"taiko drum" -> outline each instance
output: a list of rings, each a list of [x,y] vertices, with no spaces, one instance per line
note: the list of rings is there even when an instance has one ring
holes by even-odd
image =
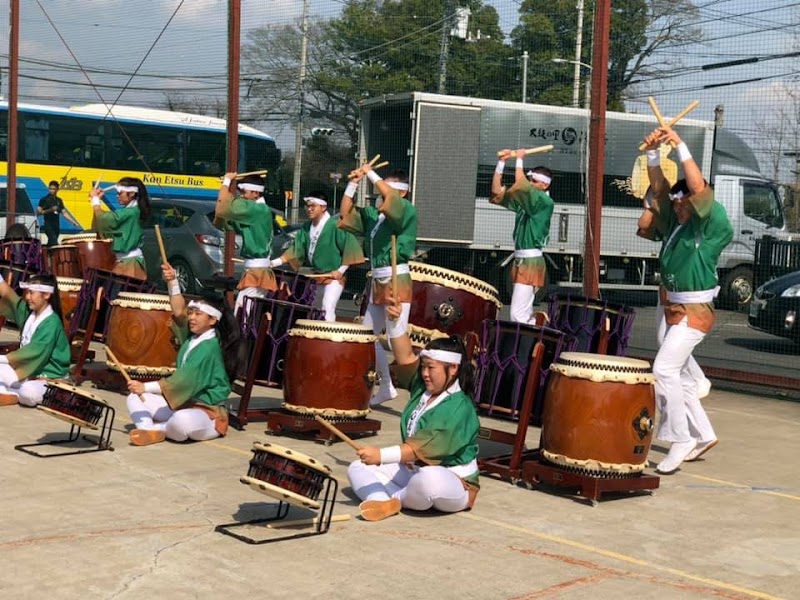
[[[551,365],[544,405],[542,428],[542,455],[548,461],[557,465],[599,476],[619,476],[638,475],[644,470],[651,443],[655,412],[654,378],[648,362],[629,358],[574,352],[562,352],[556,362]]]
[[[77,304],[79,297],[81,288],[83,284],[83,280],[78,278],[58,277],[56,278],[62,315],[62,319],[65,329],[68,330],[69,324],[74,310]]]
[[[48,266],[51,273],[57,277],[77,279],[82,277],[82,272],[78,248],[73,245],[59,245],[47,248]]]
[[[112,243],[110,240],[98,239],[96,234],[91,233],[89,234],[80,234],[63,236],[61,240],[62,245],[72,245],[76,247],[78,252],[81,273],[87,268],[107,270],[112,270],[116,262],[116,256],[112,248]]]
[[[177,351],[172,339],[172,334],[169,326],[172,314],[168,296],[164,295],[124,292],[120,292],[116,299],[111,302],[108,330],[106,336],[106,342],[120,363],[135,370],[170,371],[176,366]]]

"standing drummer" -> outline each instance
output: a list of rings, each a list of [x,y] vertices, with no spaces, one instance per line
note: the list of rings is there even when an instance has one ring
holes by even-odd
[[[523,165],[524,149],[518,149],[516,153],[515,183],[508,191],[502,183],[502,178],[506,160],[512,156],[512,150],[502,150],[495,171],[492,182],[490,202],[516,212],[513,236],[515,245],[514,262],[512,269],[513,289],[510,310],[510,316],[513,321],[534,324],[533,305],[536,292],[545,285],[546,269],[542,248],[549,242],[550,222],[554,207],[554,203],[549,194],[552,178],[552,172],[544,166],[537,166],[526,174]]]
[[[265,187],[263,178],[257,175],[249,175],[239,180],[236,173],[231,172],[226,174],[219,192],[215,212],[215,224],[224,223],[242,237],[242,248],[240,254],[244,260],[245,272],[237,287],[239,291],[236,298],[235,311],[237,315],[246,297],[265,297],[266,292],[277,289],[275,276],[270,267],[270,253],[273,231],[273,213],[263,197]],[[239,195],[235,195],[231,190],[231,185],[235,182]]]
[[[48,194],[40,199],[37,208],[37,214],[43,216],[43,231],[47,237],[47,242],[46,247],[51,247],[58,244],[58,238],[60,234],[60,216],[63,215],[65,219],[80,230],[82,226],[66,208],[62,200],[58,195],[59,183],[54,180],[49,182],[48,189]]]
[[[384,180],[372,168],[368,162],[356,170],[345,191],[342,201],[339,228],[364,237],[364,254],[369,257],[372,274],[370,293],[364,324],[372,327],[375,334],[379,336],[384,328],[390,343],[407,332],[412,295],[412,282],[408,262],[416,251],[417,219],[416,209],[407,198],[409,189],[407,174],[401,170],[395,171]],[[376,360],[381,379],[377,393],[370,402],[373,407],[395,398],[397,393],[391,381],[387,355],[380,342],[376,342]],[[353,201],[359,182],[365,176],[374,183],[381,195],[376,206],[356,207]],[[389,295],[392,285],[392,236],[396,236],[397,265],[396,272],[396,301]],[[401,310],[397,318],[387,318],[387,305],[400,303]]]
[[[355,237],[349,232],[339,229],[327,210],[328,198],[323,191],[314,191],[304,200],[309,220],[297,232],[292,244],[281,257],[272,260],[270,266],[274,268],[287,263],[296,271],[304,264],[311,266],[316,274],[326,275],[317,279],[317,283],[324,286],[322,305],[326,321],[336,321],[336,307],[345,287],[345,274],[349,266],[363,263],[365,259],[359,244]]]
[[[656,380],[655,389],[661,415],[656,438],[672,443],[668,455],[655,467],[659,473],[668,474],[677,470],[683,461],[696,459],[717,444],[715,432],[700,402],[698,388],[699,370],[691,353],[715,324],[714,301],[719,289],[716,270],[721,252],[732,240],[732,227],[723,206],[715,201],[713,190],[706,181],[686,145],[672,128],[658,128],[645,138],[652,199],[645,198],[645,209],[639,220],[639,235],[654,240],[664,240],[660,254],[662,285],[660,293],[666,324],[666,331],[653,364],[653,373]],[[685,176],[671,187],[661,168],[658,146],[667,143],[675,147]]]

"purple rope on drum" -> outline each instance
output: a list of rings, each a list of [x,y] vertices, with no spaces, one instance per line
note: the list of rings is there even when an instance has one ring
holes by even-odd
[[[561,295],[555,294],[548,297],[548,313],[551,327],[575,336],[577,340],[576,352],[597,353],[600,340],[608,319],[607,355],[625,356],[635,317],[635,310],[624,305],[576,295]]]
[[[7,261],[14,265],[26,266],[33,273],[42,273],[44,270],[44,262],[41,241],[32,239],[30,240],[21,240],[5,241],[0,244],[0,256],[2,260]]]

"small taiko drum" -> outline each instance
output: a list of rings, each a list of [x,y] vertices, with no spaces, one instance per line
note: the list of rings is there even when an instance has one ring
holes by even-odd
[[[72,245],[77,248],[79,256],[80,269],[82,273],[87,267],[111,271],[116,263],[116,256],[112,248],[111,240],[99,239],[96,233],[85,233],[83,234],[67,235],[62,237],[61,242],[62,245]]]
[[[44,265],[41,242],[37,239],[8,240],[0,241],[0,260],[16,265],[23,265],[35,273],[42,273]]]
[[[46,248],[49,271],[57,277],[74,278],[72,279],[82,278],[82,271],[79,252],[77,246],[73,245],[59,245]]]
[[[409,262],[412,285],[413,301],[410,308],[409,323],[426,329],[443,331],[449,334],[462,336],[469,332],[480,332],[483,319],[496,319],[502,304],[499,299],[497,289],[479,279],[443,268],[417,262]]]
[[[317,501],[327,480],[331,478],[331,469],[308,456],[276,444],[264,443],[253,443],[253,455],[250,461],[248,475],[240,477],[240,481],[258,491],[284,502],[305,508],[319,509],[320,505]]]
[[[127,292],[120,292],[111,303],[108,328],[106,335],[106,343],[117,359],[131,375],[141,378],[156,378],[169,376],[175,369],[177,352],[170,327],[172,312],[168,295]],[[109,368],[117,369],[116,364],[108,361]]]
[[[56,277],[60,301],[61,305],[62,319],[65,329],[68,329],[69,323],[79,298],[81,288],[83,284],[83,280],[78,278]]]
[[[556,362],[551,365],[544,405],[541,444],[543,457],[551,463],[586,474],[603,477],[619,477],[639,475],[644,470],[651,443],[655,414],[654,378],[648,362],[629,358],[576,352],[562,352]]]
[[[375,368],[375,342],[377,338],[370,327],[354,324],[306,320],[300,319],[290,331],[285,363],[286,367],[284,378],[284,408],[294,412],[335,417],[359,418],[368,415],[373,383],[377,380]]]
[[[98,423],[107,405],[105,401],[94,394],[60,381],[48,381],[42,402],[37,408],[49,414],[79,427],[98,429]]]

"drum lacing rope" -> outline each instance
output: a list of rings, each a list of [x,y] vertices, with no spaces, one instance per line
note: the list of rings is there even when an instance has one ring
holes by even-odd
[[[619,373],[644,374],[650,375],[652,372],[649,367],[643,367],[598,363],[567,359],[560,356],[557,363],[564,366],[578,368],[607,371]]]
[[[414,273],[426,274],[432,276],[437,276],[452,280],[478,289],[489,295],[497,296],[498,290],[492,286],[476,278],[466,276],[453,272],[443,272],[439,270],[425,266],[418,266],[418,263],[411,265],[411,272]]]
[[[620,471],[588,469],[583,467],[571,466],[558,463],[550,460],[543,456],[540,460],[559,469],[580,475],[588,476],[603,479],[626,479],[641,476],[643,471],[624,472]]]

